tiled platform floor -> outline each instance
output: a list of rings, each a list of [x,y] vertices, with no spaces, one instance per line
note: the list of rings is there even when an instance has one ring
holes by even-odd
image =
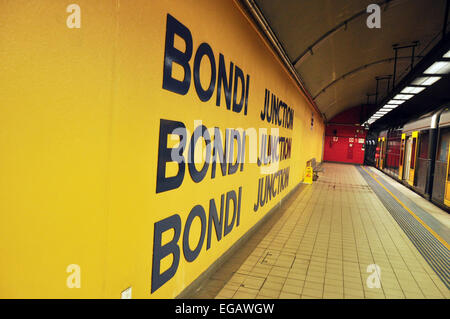
[[[195,298],[287,298],[306,299],[317,298],[350,299],[374,298],[450,298],[450,292],[433,271],[364,180],[354,165],[325,163],[319,180],[293,195],[282,209],[276,212],[264,226],[199,289],[190,297]],[[367,280],[374,270],[368,272],[367,268],[373,264],[379,265],[381,272],[381,288],[368,288]]]

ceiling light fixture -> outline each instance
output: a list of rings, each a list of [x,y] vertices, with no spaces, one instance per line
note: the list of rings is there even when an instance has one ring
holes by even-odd
[[[405,93],[416,94],[421,92],[426,88],[424,87],[414,87],[408,86],[404,88],[401,92],[401,93]]]
[[[399,105],[405,102],[405,100],[395,100],[393,99],[389,101],[388,104],[392,104]]]
[[[446,74],[450,73],[450,62],[440,61],[434,63],[427,69],[426,69],[424,73],[427,74]]]
[[[405,94],[397,94],[394,98],[394,99],[399,100],[407,100],[413,97],[415,95]]]
[[[431,76],[429,77],[419,77],[414,80],[411,84],[415,85],[419,85],[430,86],[442,78],[438,76]]]

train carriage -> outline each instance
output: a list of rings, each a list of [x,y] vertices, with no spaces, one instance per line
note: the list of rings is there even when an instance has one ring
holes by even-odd
[[[450,175],[449,166],[450,120],[450,112],[446,106],[437,111],[425,115],[415,120],[406,123],[400,128],[391,128],[379,133],[376,162],[376,167],[441,207],[450,210]]]

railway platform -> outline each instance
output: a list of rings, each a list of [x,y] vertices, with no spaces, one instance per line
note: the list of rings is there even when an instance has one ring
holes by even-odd
[[[330,298],[335,299],[403,299],[435,299],[450,298],[449,285],[449,252],[448,239],[450,218],[448,214],[378,170],[372,167],[344,164],[324,163],[318,180],[311,185],[302,185],[288,198],[234,255],[230,258],[196,290],[188,298],[247,299],[259,298],[302,299]]]
[[[295,306],[309,304],[353,304],[339,299],[400,298],[449,299],[450,289],[450,0],[314,1],[233,0],[77,1],[0,1],[0,84],[0,299],[151,299],[155,308],[165,306],[161,299],[173,300],[175,314],[220,314],[224,300],[200,301],[204,299],[248,299],[301,299],[338,299],[334,301],[276,301]],[[291,313],[288,307],[276,307],[279,316]]]

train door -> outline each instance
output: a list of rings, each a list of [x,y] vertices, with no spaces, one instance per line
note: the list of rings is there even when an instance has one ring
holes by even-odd
[[[406,180],[410,179],[409,178],[410,168],[411,152],[411,148],[412,142],[411,144],[412,139],[410,137],[406,137],[405,152],[404,171],[403,179]]]
[[[375,159],[376,167],[379,168],[380,168],[380,152],[381,142],[381,138],[378,138],[378,140],[376,150]]]
[[[406,134],[402,134],[401,139],[400,149],[399,168],[399,173],[398,177],[401,181],[403,178],[403,174],[404,160],[405,154],[404,149],[405,151],[406,138]]]
[[[386,140],[385,142],[385,137],[382,137],[380,149],[380,167],[378,168],[382,169],[384,168],[385,152],[385,146]]]
[[[417,153],[418,131],[414,131],[416,132],[412,132],[411,147],[410,164],[410,168],[408,180],[408,184],[412,186],[414,185],[414,176],[416,163]]]
[[[450,183],[450,179],[448,175],[450,172],[449,164],[448,160],[450,156],[449,152],[450,140],[450,128],[444,128],[439,130],[437,151],[435,165],[434,175],[433,179],[432,198],[438,202],[445,204],[446,206],[450,206],[450,188],[450,184],[448,188],[446,185]]]
[[[445,188],[444,199],[444,203],[446,206],[450,206],[450,175],[449,177],[450,171],[449,167],[450,161],[449,163],[450,157],[450,148],[448,142],[447,143],[447,148],[446,146],[447,152],[447,168],[445,178]]]

